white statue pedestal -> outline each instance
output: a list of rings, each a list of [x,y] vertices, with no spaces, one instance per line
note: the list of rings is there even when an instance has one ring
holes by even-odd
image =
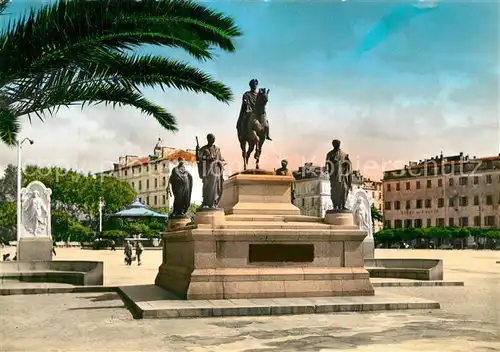
[[[19,248],[18,250],[19,256],[18,261],[48,261],[52,260],[52,247],[53,245],[51,237],[22,237],[18,244]]]

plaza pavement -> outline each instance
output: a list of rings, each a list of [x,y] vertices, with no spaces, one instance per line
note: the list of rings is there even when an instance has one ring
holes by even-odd
[[[358,352],[379,351],[438,351],[465,352],[500,351],[500,265],[495,263],[500,260],[499,251],[376,250],[376,258],[439,258],[444,260],[445,280],[464,281],[465,287],[435,287],[379,288],[375,290],[436,300],[441,303],[441,310],[334,314],[258,317],[153,320],[134,320],[115,293],[83,293],[50,295],[0,296],[0,351],[236,351],[256,352],[261,351],[354,351]],[[145,250],[142,266],[125,267],[122,252],[98,251],[58,248],[55,260],[102,260],[105,264],[105,285],[135,285],[153,283],[161,259],[161,250]]]

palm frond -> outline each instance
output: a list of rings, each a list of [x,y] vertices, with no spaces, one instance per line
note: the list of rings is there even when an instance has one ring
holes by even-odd
[[[7,7],[7,5],[10,0],[0,0],[0,15],[4,12]]]
[[[4,143],[10,146],[14,146],[16,142],[17,138],[17,134],[18,134],[21,128],[19,118],[13,115],[11,111],[4,109],[0,107],[0,140]]]

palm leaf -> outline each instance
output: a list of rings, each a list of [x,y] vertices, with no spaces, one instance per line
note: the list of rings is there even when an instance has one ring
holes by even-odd
[[[231,18],[192,1],[171,0],[62,0],[57,3],[45,6],[38,10],[32,10],[0,32],[0,100],[2,111],[2,128],[6,129],[0,136],[5,143],[11,143],[18,130],[19,116],[35,114],[42,120],[44,113],[54,114],[61,105],[108,103],[132,106],[157,119],[162,126],[173,131],[177,130],[175,118],[164,109],[147,100],[141,93],[141,88],[148,87],[172,88],[210,94],[220,101],[228,103],[232,98],[231,90],[222,83],[216,81],[207,74],[185,63],[158,56],[133,54],[133,50],[145,44],[181,48],[198,60],[213,59],[213,50],[218,48],[230,52],[235,50],[233,39],[242,34]]]

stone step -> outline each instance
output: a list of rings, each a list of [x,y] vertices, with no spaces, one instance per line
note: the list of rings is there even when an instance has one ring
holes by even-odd
[[[299,216],[276,215],[263,215],[259,214],[245,215],[231,214],[233,215],[226,215],[226,221],[249,221],[272,222],[295,222],[320,223],[324,223],[324,219],[320,217],[309,216],[297,215]]]
[[[218,229],[267,229],[271,230],[276,229],[303,230],[322,230],[326,231],[331,230],[355,230],[358,228],[355,226],[347,226],[331,225],[323,223],[313,222],[300,222],[256,221],[230,221],[222,225],[214,225],[213,228]]]

